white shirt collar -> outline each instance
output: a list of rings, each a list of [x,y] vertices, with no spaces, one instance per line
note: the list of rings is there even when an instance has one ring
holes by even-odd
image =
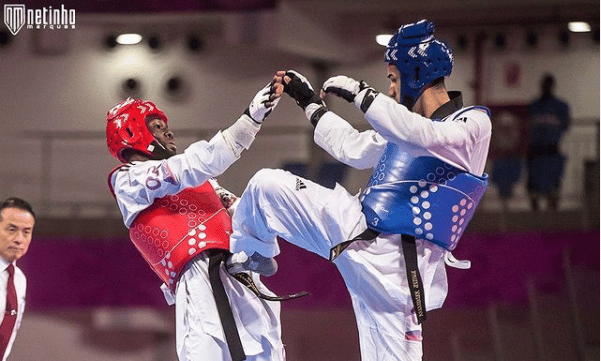
[[[0,268],[2,271],[6,270],[11,262],[6,261],[3,257],[0,257]],[[13,262],[12,262],[13,264],[15,263]]]

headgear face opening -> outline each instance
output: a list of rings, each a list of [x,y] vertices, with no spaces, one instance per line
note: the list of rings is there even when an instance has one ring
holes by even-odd
[[[108,111],[107,116],[106,137],[109,150],[113,156],[122,162],[127,162],[122,154],[125,149],[133,149],[142,153],[152,158],[157,151],[161,146],[147,128],[146,119],[149,115],[158,117],[167,123],[168,121],[166,115],[153,103],[149,101],[144,101],[139,99],[127,98]]]
[[[426,20],[421,20],[417,22],[401,26],[395,33],[389,42],[385,55],[385,61],[395,65],[399,71],[401,77],[400,100],[403,105],[412,108],[415,102],[423,92],[427,85],[438,78],[450,75],[453,68],[453,56],[450,47],[445,43],[435,38],[433,34],[435,29],[434,23]]]

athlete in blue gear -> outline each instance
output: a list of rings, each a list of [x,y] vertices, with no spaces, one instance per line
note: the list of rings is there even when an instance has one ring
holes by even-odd
[[[391,81],[387,97],[364,83],[341,75],[331,78],[323,84],[321,95],[334,94],[352,103],[363,112],[372,129],[360,132],[327,108],[306,79],[295,71],[278,72],[277,77],[284,85],[284,91],[295,99],[315,128],[314,141],[340,162],[359,169],[374,169],[365,190],[357,195],[352,195],[339,185],[329,189],[285,171],[263,169],[252,178],[240,200],[233,221],[232,250],[248,258],[245,268],[252,269],[271,264],[262,260],[275,257],[279,252],[276,236],[333,261],[339,270],[350,293],[358,326],[362,360],[422,360],[422,325],[427,311],[442,307],[448,288],[445,263],[462,268],[470,267],[468,263],[455,260],[449,252],[456,246],[486,188],[487,180],[484,171],[491,134],[491,125],[488,109],[481,107],[463,107],[460,93],[446,91],[444,80],[452,72],[453,58],[449,46],[434,37],[434,23],[423,20],[416,23],[400,26],[386,49],[387,77]]]

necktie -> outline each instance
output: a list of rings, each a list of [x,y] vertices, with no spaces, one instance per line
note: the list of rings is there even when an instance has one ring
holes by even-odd
[[[16,322],[18,308],[16,291],[14,283],[14,267],[11,263],[7,269],[9,275],[7,285],[7,290],[6,307],[3,320],[0,326],[0,360],[3,359],[7,347],[12,334],[13,329]]]

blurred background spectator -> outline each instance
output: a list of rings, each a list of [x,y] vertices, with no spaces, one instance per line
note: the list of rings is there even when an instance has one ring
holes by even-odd
[[[560,184],[563,175],[565,163],[565,155],[561,154],[559,147],[563,136],[570,124],[570,109],[568,104],[554,95],[556,83],[554,76],[546,73],[542,78],[540,84],[541,96],[530,104],[530,139],[527,162],[528,180],[528,191],[532,209],[536,211],[540,209],[540,200],[545,199],[549,208],[555,211],[558,207]]]

